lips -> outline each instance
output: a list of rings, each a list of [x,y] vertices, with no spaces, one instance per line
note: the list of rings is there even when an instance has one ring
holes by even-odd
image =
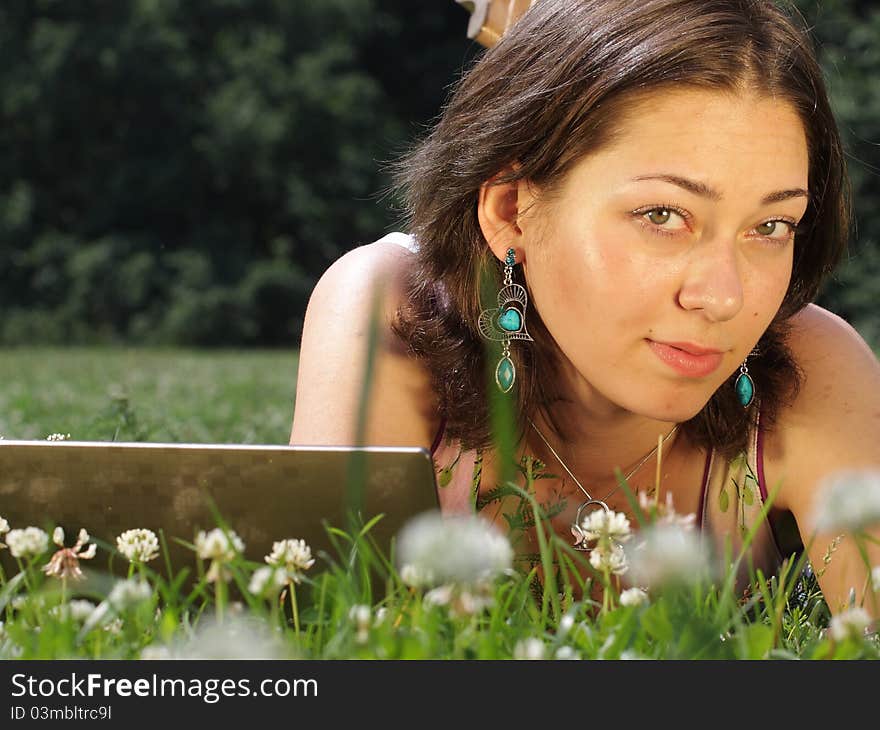
[[[694,345],[690,343],[663,343],[647,340],[648,345],[659,359],[678,374],[693,378],[705,377],[718,369],[723,359],[723,353]],[[689,349],[700,350],[695,354]]]
[[[663,344],[683,351],[695,355],[720,354],[723,352],[717,349],[705,347],[687,342],[659,342],[656,344]]]

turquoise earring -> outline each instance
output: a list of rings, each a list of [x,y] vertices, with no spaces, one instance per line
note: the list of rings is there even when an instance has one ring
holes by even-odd
[[[754,381],[748,373],[747,361],[749,356],[747,356],[745,361],[741,365],[739,374],[735,382],[735,390],[740,403],[745,408],[749,407],[754,400],[756,391]],[[749,355],[754,355],[759,352],[755,348]]]
[[[495,382],[501,392],[507,393],[513,388],[516,378],[516,369],[510,353],[510,342],[514,339],[533,341],[526,329],[525,320],[528,299],[525,286],[513,283],[513,268],[516,262],[514,249],[508,247],[504,264],[504,283],[497,296],[498,307],[481,311],[479,319],[480,333],[488,340],[502,342],[501,357],[495,368]]]

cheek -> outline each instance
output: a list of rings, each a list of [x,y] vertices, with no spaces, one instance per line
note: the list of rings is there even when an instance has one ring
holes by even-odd
[[[674,276],[669,267],[656,259],[645,255],[644,247],[637,234],[618,224],[599,228],[596,235],[583,250],[578,267],[564,268],[560,273],[560,281],[566,276],[566,286],[578,287],[572,291],[589,292],[597,313],[603,318],[597,325],[601,326],[602,322],[614,320],[617,327],[636,316],[640,311],[643,317],[645,305],[654,306],[669,288],[669,279]]]
[[[619,230],[598,229],[595,235],[588,236],[558,233],[539,261],[540,291],[536,288],[535,294],[540,296],[541,311],[551,317],[570,319],[587,332],[596,332],[612,324],[619,328],[621,321],[629,320],[628,311],[637,312],[658,288],[647,283],[656,283],[660,273],[657,266],[652,267],[632,254],[636,249]]]
[[[638,232],[616,221],[599,218],[574,226],[559,225],[543,251],[542,264],[546,270],[549,282],[557,297],[574,294],[579,297],[587,296],[595,292],[633,293],[633,282],[643,282],[646,276],[657,279],[658,271],[655,261],[648,261],[646,257],[640,255],[640,240]]]
[[[554,239],[552,250],[548,250],[542,264],[542,302],[555,313],[566,311],[583,316],[592,312],[605,296],[605,288],[611,280],[612,274],[617,268],[614,256],[591,238],[580,236],[560,236]]]
[[[754,302],[753,310],[755,318],[766,320],[765,325],[770,323],[784,300],[790,283],[792,271],[792,255],[781,259],[772,266],[763,271],[759,269],[757,274],[750,283],[750,288],[747,301]]]

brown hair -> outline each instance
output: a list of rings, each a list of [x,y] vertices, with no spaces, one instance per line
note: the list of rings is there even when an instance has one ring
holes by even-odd
[[[842,145],[812,44],[794,9],[789,13],[767,0],[538,0],[493,48],[484,53],[460,80],[431,133],[394,166],[396,182],[405,202],[405,224],[419,243],[418,259],[394,328],[413,354],[427,361],[448,437],[460,439],[465,448],[485,447],[492,442],[487,399],[487,353],[477,325],[481,309],[480,282],[487,273],[499,284],[503,265],[491,253],[477,221],[477,203],[480,186],[506,169],[499,183],[525,179],[552,193],[575,162],[610,141],[621,116],[635,97],[667,84],[722,90],[757,89],[792,103],[804,125],[809,152],[809,204],[795,238],[792,278],[780,309],[757,345],[759,351],[748,363],[760,399],[763,427],[772,428],[780,409],[796,395],[803,377],[786,343],[790,318],[815,298],[821,284],[843,255],[849,234],[850,194]],[[562,439],[566,435],[548,406],[561,396],[552,391],[560,351],[535,311],[529,311],[528,328],[535,343],[511,342],[517,373],[517,428],[521,436],[527,418],[540,409]],[[716,448],[729,457],[744,449],[754,408],[742,409],[731,382],[716,391],[701,411],[681,427],[693,444]],[[526,285],[517,266],[515,280]]]

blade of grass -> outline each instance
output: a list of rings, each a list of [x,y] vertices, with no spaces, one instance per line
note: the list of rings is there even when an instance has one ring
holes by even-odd
[[[355,446],[363,446],[365,442],[369,405],[369,399],[374,377],[376,351],[379,340],[379,333],[382,315],[383,292],[388,281],[381,276],[372,292],[369,307],[370,314],[366,340],[366,359],[358,402],[357,419],[355,429]],[[356,534],[355,518],[363,514],[365,503],[366,471],[366,454],[356,449],[352,454],[348,467],[346,483],[346,514],[349,520],[347,526],[350,534]]]

